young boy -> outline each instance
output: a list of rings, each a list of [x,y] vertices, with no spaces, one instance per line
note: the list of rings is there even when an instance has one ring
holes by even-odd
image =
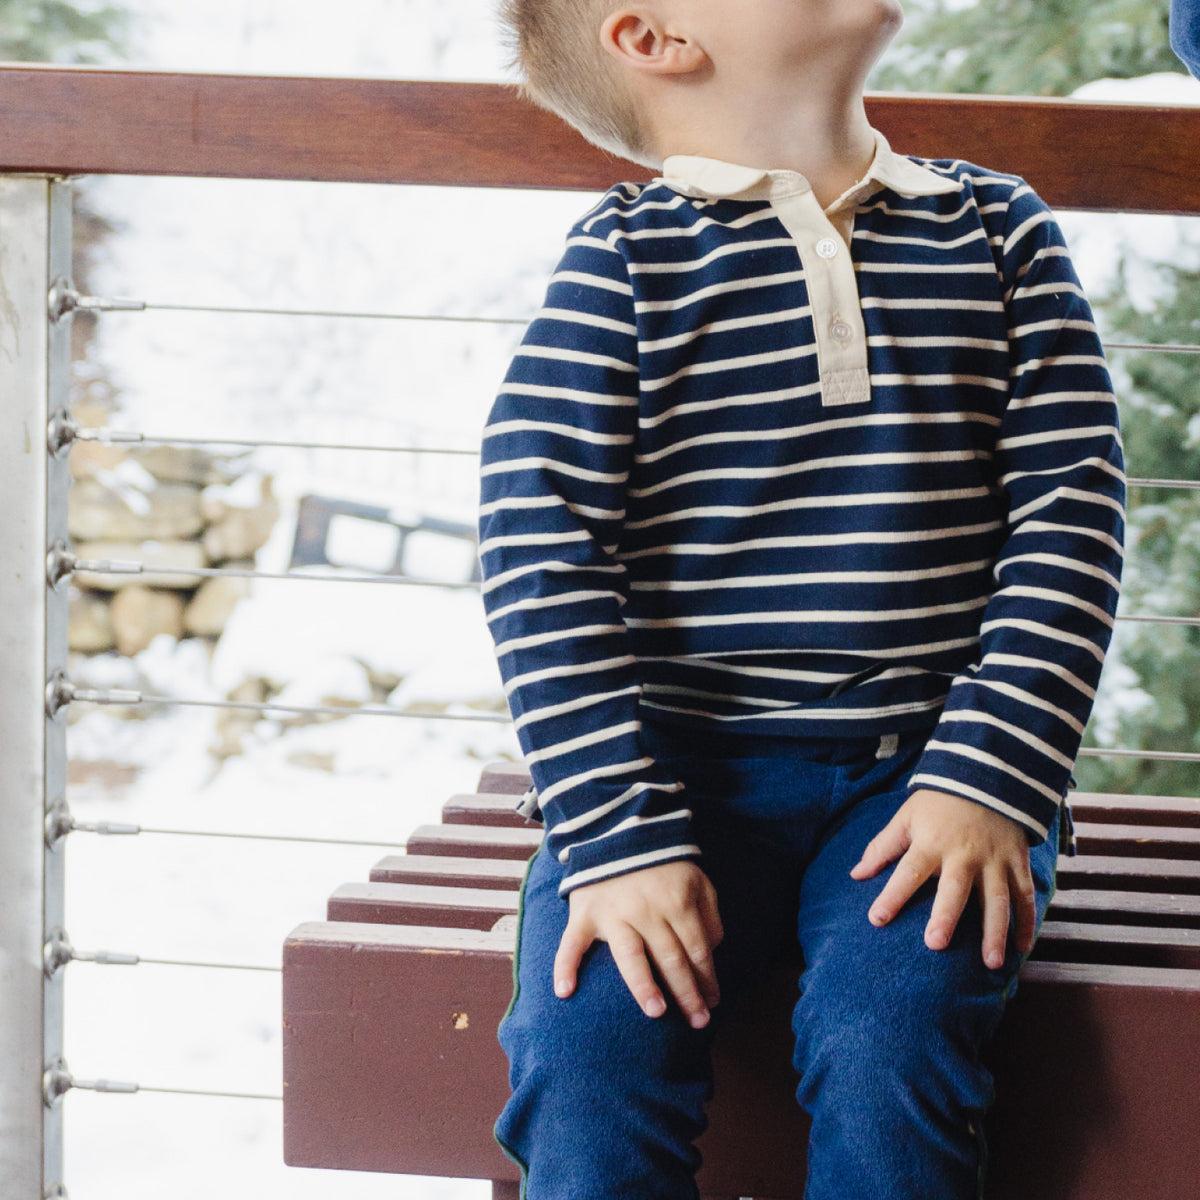
[[[979,1193],[990,1078],[980,1061],[1051,894],[1064,797],[1111,631],[1120,571],[1124,484],[1116,413],[1098,336],[1053,219],[1025,182],[968,164],[900,158],[866,122],[863,80],[902,19],[894,0],[507,0],[527,90],[598,144],[661,169],[653,183],[617,185],[574,227],[545,303],[518,351],[484,433],[480,526],[485,608],[547,837],[525,880],[515,1000],[501,1028],[514,1088],[496,1134],[523,1170],[527,1200],[692,1200],[714,1028],[743,983],[798,937],[805,964],[794,1021],[800,1102],[811,1115],[808,1200],[964,1200]]]

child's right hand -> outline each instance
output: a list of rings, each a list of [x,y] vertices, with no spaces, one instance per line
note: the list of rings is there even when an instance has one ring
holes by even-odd
[[[690,1024],[698,1029],[709,1023],[710,1011],[720,1000],[712,953],[723,937],[715,890],[703,871],[692,861],[673,861],[579,887],[569,894],[570,916],[554,962],[555,993],[564,999],[574,993],[580,961],[595,940],[607,942],[623,979],[644,1013],[657,1018],[666,1011],[666,1001],[652,971],[651,960]]]

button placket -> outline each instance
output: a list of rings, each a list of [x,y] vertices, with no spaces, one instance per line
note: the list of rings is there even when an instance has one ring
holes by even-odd
[[[811,307],[823,407],[868,403],[871,398],[867,343],[855,269],[850,250],[811,192],[785,194],[773,189],[770,202],[796,245],[804,270]]]

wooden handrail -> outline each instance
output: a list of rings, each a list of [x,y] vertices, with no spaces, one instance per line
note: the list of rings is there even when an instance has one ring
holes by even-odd
[[[504,85],[175,73],[21,64],[0,67],[0,171],[57,174],[137,174],[599,190],[620,179],[645,179],[650,172],[596,150],[554,117],[534,108]],[[1025,176],[1052,205],[1091,210],[1200,214],[1200,108],[963,96],[874,95],[869,98],[870,117],[900,152],[967,159]]]

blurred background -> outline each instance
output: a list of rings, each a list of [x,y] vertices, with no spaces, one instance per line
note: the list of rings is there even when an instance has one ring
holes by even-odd
[[[76,316],[73,414],[79,422],[172,440],[223,438],[250,444],[75,448],[71,535],[80,556],[305,572],[306,580],[84,578],[73,599],[71,677],[84,686],[134,688],[165,698],[271,702],[347,710],[321,716],[170,705],[70,709],[70,804],[77,818],[242,835],[71,839],[67,927],[76,946],[261,969],[74,966],[67,985],[66,1056],[75,1074],[232,1095],[71,1093],[66,1102],[66,1181],[73,1200],[185,1200],[252,1196],[484,1200],[486,1184],[289,1169],[282,1165],[278,964],[282,940],[297,922],[321,918],[330,889],[355,878],[455,792],[472,791],[483,762],[519,754],[508,725],[353,715],[363,705],[416,714],[505,714],[504,701],[477,593],[389,585],[395,578],[470,583],[474,568],[475,446],[494,391],[573,220],[595,201],[588,194],[119,177],[78,183],[75,284],[85,293],[145,301],[145,311]],[[495,81],[508,78],[490,0],[126,0],[0,0],[0,59],[240,73]],[[1200,104],[1200,91],[1167,47],[1167,0],[1096,0],[1088,5],[1027,0],[908,0],[906,31],[873,82],[876,89],[1074,96],[1113,101]],[[1061,214],[1107,341],[1200,343],[1200,220]],[[1195,627],[1121,624],[1088,740],[1094,746],[1200,752],[1200,632]],[[1131,474],[1150,479],[1200,479],[1200,356],[1113,352]],[[1149,489],[1132,492],[1125,611],[1182,616],[1200,614],[1200,491]],[[1084,790],[1197,796],[1195,765],[1087,757],[1076,772]],[[300,450],[261,444],[283,437],[360,449]],[[386,320],[382,314],[489,318],[478,323]],[[461,453],[406,453],[361,447],[437,448]]]

